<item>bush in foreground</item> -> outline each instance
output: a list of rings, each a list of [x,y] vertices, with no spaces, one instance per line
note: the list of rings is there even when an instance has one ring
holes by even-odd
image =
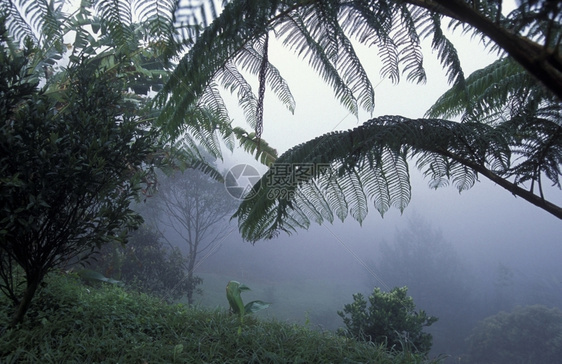
[[[50,276],[34,302],[24,323],[13,329],[6,329],[8,317],[5,297],[0,297],[0,359],[2,363],[28,362],[57,363],[254,363],[418,363],[423,362],[418,356],[396,352],[391,353],[371,343],[363,343],[339,337],[329,333],[320,333],[298,325],[249,318],[244,321],[241,334],[237,334],[240,320],[223,310],[212,311],[192,308],[181,305],[169,305],[154,297],[127,291],[120,287],[105,284],[98,287],[86,287],[74,278],[63,273]]]
[[[395,287],[389,292],[383,292],[378,286],[369,297],[367,302],[362,294],[353,294],[354,302],[345,305],[343,311],[338,311],[338,315],[342,318],[347,330],[341,330],[342,334],[359,340],[373,342],[391,349],[402,348],[426,355],[430,351],[432,344],[432,335],[423,331],[424,327],[427,327],[437,321],[436,317],[428,316],[423,309],[417,311],[412,297],[407,295],[407,287]]]

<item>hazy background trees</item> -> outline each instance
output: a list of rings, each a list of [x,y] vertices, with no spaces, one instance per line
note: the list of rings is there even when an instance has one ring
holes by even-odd
[[[109,278],[114,279],[124,284],[128,287],[157,296],[169,302],[181,299],[188,291],[197,289],[192,285],[200,284],[198,280],[188,280],[186,268],[186,259],[178,247],[170,247],[168,243],[163,240],[159,232],[145,224],[131,234],[127,244],[115,242],[100,247],[92,256],[87,265],[88,269],[98,272]]]
[[[127,245],[114,244],[103,247],[89,268],[100,271],[107,276],[122,281],[128,285],[146,292],[155,294],[169,301],[185,300],[189,304],[194,304],[194,294],[203,292],[200,287],[204,280],[195,272],[199,264],[208,258],[219,249],[229,234],[234,234],[235,228],[229,226],[229,217],[238,202],[228,194],[224,185],[198,170],[189,169],[184,171],[176,170],[169,171],[169,176],[161,172],[158,177],[158,190],[142,203],[134,206],[146,221],[143,227],[131,234],[131,239]]]
[[[185,257],[182,264],[186,273],[187,287],[184,293],[188,303],[193,304],[193,295],[196,291],[196,287],[201,284],[201,278],[196,275],[195,271],[200,261],[205,259],[218,249],[225,238],[233,232],[233,228],[228,228],[228,219],[236,207],[237,201],[228,194],[224,185],[198,170],[187,170],[183,172],[179,171],[168,176],[160,175],[158,192],[141,208],[150,225],[159,232],[161,238],[173,249],[179,249]]]
[[[502,311],[479,322],[468,339],[468,359],[470,363],[481,364],[542,363],[554,363],[559,361],[562,354],[562,311],[557,308],[550,308],[540,305],[532,305],[524,307],[518,306],[511,312]]]
[[[462,350],[462,342],[472,327],[475,313],[474,280],[470,267],[463,260],[452,243],[446,240],[440,231],[433,227],[421,215],[413,214],[402,229],[397,229],[392,240],[378,243],[380,250],[372,259],[371,267],[378,274],[379,282],[370,275],[368,283],[372,286],[382,286],[386,289],[396,286],[407,286],[410,294],[418,307],[440,319],[428,330],[437,338],[434,352],[439,353],[459,354]]]

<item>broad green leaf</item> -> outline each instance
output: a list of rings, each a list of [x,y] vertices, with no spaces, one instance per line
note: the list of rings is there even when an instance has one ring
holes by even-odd
[[[245,308],[245,312],[246,314],[250,314],[268,308],[271,304],[260,300],[256,300],[246,304]]]
[[[233,313],[237,314],[242,316],[245,311],[244,305],[240,296],[241,290],[241,284],[236,281],[230,281],[226,287],[226,293],[228,302]],[[242,285],[242,286],[247,288],[246,286]]]

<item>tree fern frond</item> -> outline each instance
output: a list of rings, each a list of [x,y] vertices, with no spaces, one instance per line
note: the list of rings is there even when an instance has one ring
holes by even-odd
[[[423,56],[420,44],[420,41],[417,29],[418,21],[422,18],[420,10],[414,8],[413,12],[409,6],[402,6],[400,9],[400,25],[397,40],[397,45],[399,48],[399,57],[398,62],[404,64],[403,73],[407,74],[407,80],[412,82],[421,83],[426,81],[426,75],[423,66]]]
[[[457,84],[462,85],[464,81],[464,74],[462,70],[461,63],[456,50],[453,44],[444,34],[441,25],[441,16],[435,13],[433,13],[427,23],[428,27],[423,35],[432,36],[432,48],[437,51],[438,57],[441,63],[446,70],[446,74],[448,78],[448,82],[451,84]]]
[[[450,175],[453,184],[457,189],[460,192],[467,190],[473,187],[477,179],[477,174],[472,170],[466,166],[460,164],[456,164],[451,167]]]
[[[378,54],[381,59],[383,63],[380,72],[381,78],[387,78],[391,80],[395,84],[399,82],[400,78],[400,72],[398,64],[399,57],[397,47],[392,39],[388,39],[387,41],[379,46],[379,50]]]
[[[257,122],[256,117],[256,113],[258,102],[257,98],[250,85],[244,77],[232,63],[228,62],[223,68],[219,70],[216,77],[218,82],[224,87],[232,93],[236,92],[238,102],[244,113],[246,121],[252,128],[255,128]]]
[[[67,19],[67,15],[62,12],[65,0],[55,0],[49,1],[45,0],[29,1],[21,0],[17,2],[10,0],[5,0],[0,6],[0,11],[8,16],[6,23],[8,30],[15,41],[19,42],[28,37],[36,44],[44,48],[51,47],[55,41],[60,46],[62,43],[62,37],[66,29],[65,23]]]
[[[449,183],[449,172],[450,164],[448,160],[442,156],[431,152],[427,153],[422,153],[416,163],[416,165],[422,172],[424,176],[429,178],[428,185],[430,188],[435,189],[447,186]]]
[[[398,209],[402,212],[406,208],[410,201],[411,197],[411,190],[409,170],[408,164],[406,158],[407,156],[404,150],[400,151],[393,149],[387,149],[382,165],[387,184],[389,199],[389,205]]]
[[[321,224],[326,220],[333,223],[333,213],[326,198],[321,192],[316,184],[312,183],[309,183],[302,186],[302,188],[298,190],[299,197],[298,198],[298,208],[306,218],[308,224],[312,221]]]
[[[118,46],[128,45],[132,39],[136,39],[132,28],[133,20],[132,6],[131,1],[107,0],[95,0],[95,8],[108,31]]]
[[[346,200],[349,207],[350,215],[361,224],[367,215],[368,211],[368,206],[367,197],[364,191],[364,187],[359,175],[355,169],[350,169],[345,179],[340,182],[340,186],[344,195],[346,196]]]
[[[267,84],[282,103],[292,114],[294,112],[296,104],[287,82],[282,76],[279,70],[274,65],[267,61],[265,65],[265,80]],[[264,60],[264,53],[266,53],[264,47],[265,39],[260,38],[257,43],[254,43],[252,48],[246,47],[243,49],[253,53],[253,55],[259,61],[260,69]],[[256,49],[256,45],[259,45],[258,49]]]
[[[26,8],[24,10],[24,14],[28,21],[31,27],[41,35],[41,31],[47,23],[49,23],[48,19],[49,15],[49,4],[44,0],[40,0],[28,3]],[[23,5],[20,0],[20,6]],[[47,29],[49,28],[47,25]]]
[[[1,7],[1,12],[7,17],[6,22],[6,26],[9,32],[12,36],[15,41],[21,41],[27,37],[37,43],[38,43],[38,39],[36,34],[33,28],[30,24],[23,16],[14,0],[7,0],[2,2]]]
[[[64,3],[62,0],[58,5],[55,1],[50,1],[46,7],[44,7],[43,22],[41,29],[42,34],[46,35],[46,36],[50,44],[55,38],[58,42],[62,43],[62,39],[61,39],[66,31],[64,23],[64,19],[65,19],[69,16],[62,11]]]
[[[357,99],[361,106],[369,113],[373,113],[375,106],[375,93],[374,88],[355,51],[350,41],[343,33],[339,33],[341,45],[340,50],[340,54],[338,57],[337,67],[342,75],[345,81],[353,92],[357,95]]]
[[[239,218],[239,225],[246,239],[253,240],[276,234],[282,228],[284,219],[295,214],[299,216],[298,221],[304,224],[303,214],[312,221],[331,216],[324,211],[327,205],[336,217],[343,218],[348,214],[361,223],[368,211],[368,201],[372,201],[382,215],[392,206],[404,210],[411,198],[407,157],[416,158],[416,164],[429,179],[430,187],[437,188],[451,183],[460,191],[470,188],[476,180],[478,171],[490,172],[488,161],[500,160],[505,164],[509,159],[509,136],[495,131],[494,127],[483,124],[458,123],[439,119],[420,119],[416,120],[393,116],[384,116],[369,121],[355,129],[343,132],[332,132],[291,149],[278,158],[261,180],[254,187],[252,194],[255,198],[242,202],[235,216]],[[322,165],[330,167],[301,179],[299,183],[285,186],[286,194],[281,198],[272,192],[273,186],[265,181],[273,181],[279,173],[279,165],[303,165]],[[301,201],[301,195],[306,185],[313,183],[324,196],[319,201],[318,210],[314,213],[309,211],[311,200]],[[274,224],[264,229],[265,222],[270,220],[267,214],[275,214],[279,217]],[[252,234],[258,225],[261,236]]]
[[[325,195],[330,208],[334,215],[338,217],[339,220],[343,222],[347,216],[349,208],[342,188],[338,183],[336,178],[332,175],[326,177],[327,183],[323,184],[322,189],[322,193]]]
[[[256,138],[254,133],[249,133],[244,129],[239,127],[235,127],[232,131],[239,143],[242,148],[247,152],[253,155],[255,154],[255,158],[265,165],[270,166],[274,163],[277,158],[277,151],[268,144],[265,140]]]
[[[193,148],[189,145],[186,145],[185,141],[169,143],[168,142],[153,158],[158,161],[157,165],[167,173],[179,170],[183,171],[189,168],[197,169],[219,182],[224,182],[222,173],[219,172],[214,165],[209,163],[201,153],[200,148]]]
[[[225,66],[229,68],[229,72],[235,73],[236,77],[232,80],[237,82],[227,82],[226,87],[233,88],[237,83],[244,84],[244,95],[239,95],[247,99],[255,99],[255,104],[252,105],[253,111],[243,107],[248,121],[249,125],[255,128],[255,119],[257,104],[257,99],[252,92],[250,87],[242,75],[235,69],[234,64],[238,65],[242,69],[247,70],[257,76],[263,63],[263,39],[260,38],[255,42],[245,45],[237,55],[231,65],[229,61]],[[265,79],[267,84],[273,91],[282,103],[290,112],[294,112],[295,106],[295,102],[287,82],[281,75],[278,69],[269,62],[266,62]]]
[[[391,198],[389,188],[386,177],[381,167],[383,166],[374,166],[370,168],[362,168],[359,172],[364,185],[366,195],[373,200],[374,205],[377,211],[383,216],[386,211],[391,207]]]
[[[460,116],[464,114],[472,116],[476,119],[482,118],[487,114],[502,111],[505,107],[509,95],[516,90],[520,89],[520,84],[533,84],[535,83],[518,64],[509,58],[503,58],[498,60],[486,67],[471,74],[466,80],[464,86],[456,85],[442,95],[426,113],[427,117],[441,117],[450,118]]]
[[[141,23],[149,30],[150,42],[154,45],[158,45],[160,49],[160,53],[164,55],[164,61],[168,61],[178,51],[178,45],[175,41],[176,37],[176,32],[174,25],[178,2],[174,0],[156,1],[149,0],[149,1],[138,0],[133,3],[132,12],[137,21]]]
[[[309,30],[307,25],[307,21],[300,16],[296,15],[290,21],[283,24],[278,31],[280,37],[284,37],[284,44],[294,49],[299,55],[308,60],[311,67],[316,70],[328,85],[330,85],[334,91],[336,97],[344,107],[346,107],[353,115],[358,115],[358,107],[356,98],[353,92],[339,73],[330,56]]]
[[[234,1],[227,4],[220,16],[213,21],[198,37],[192,48],[180,61],[165,86],[155,99],[157,105],[167,109],[173,109],[181,105],[185,106],[195,103],[219,71],[249,40],[254,39],[266,31],[271,10],[278,5],[276,1],[261,2],[262,6],[238,1]],[[159,123],[164,126],[166,131],[173,133],[175,132],[169,128],[177,125],[160,118]],[[164,116],[173,114],[173,111],[166,111]]]

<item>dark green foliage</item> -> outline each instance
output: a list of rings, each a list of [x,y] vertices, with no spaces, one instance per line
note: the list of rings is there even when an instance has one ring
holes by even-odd
[[[136,116],[136,106],[123,100],[124,83],[112,72],[105,72],[100,59],[81,59],[79,63],[71,63],[58,80],[58,88],[39,89],[33,81],[33,71],[26,63],[25,57],[35,49],[27,47],[22,51],[10,46],[10,40],[3,32],[0,47],[0,55],[6,62],[1,63],[3,99],[0,124],[0,289],[12,299],[14,305],[18,307],[14,316],[14,323],[21,320],[38,285],[48,271],[109,241],[124,240],[128,231],[138,226],[143,219],[128,207],[133,199],[140,195],[143,185],[150,173],[145,163],[155,149],[156,136],[144,121]],[[24,271],[25,290],[21,288],[22,281],[13,279],[17,266]]]
[[[0,334],[0,362],[5,363],[163,363],[231,363],[235,364],[260,363],[360,363],[399,364],[430,363],[420,356],[398,352],[390,353],[377,346],[308,329],[301,326],[271,321],[262,321],[254,317],[249,317],[244,321],[242,334],[238,335],[239,320],[224,310],[211,311],[189,308],[183,305],[169,305],[151,296],[128,291],[114,285],[104,284],[98,287],[88,287],[80,284],[78,279],[65,274],[52,273],[30,309],[29,318],[17,329],[8,329]],[[6,299],[0,295],[0,328],[7,324]]]
[[[362,294],[353,294],[354,302],[350,304],[346,304],[343,311],[338,311],[338,315],[343,318],[346,329],[344,334],[362,341],[369,341],[384,345],[389,349],[411,351],[426,354],[430,351],[432,343],[432,335],[422,332],[423,328],[429,326],[437,321],[436,317],[429,316],[422,310],[416,311],[412,297],[407,297],[407,287],[396,287],[389,292],[382,292],[379,287],[374,289],[373,294],[369,296],[367,302]]]
[[[124,282],[128,286],[156,296],[168,301],[180,299],[189,289],[198,292],[196,287],[202,283],[202,279],[195,275],[191,283],[188,279],[185,267],[187,260],[182,254],[179,248],[171,248],[161,240],[160,235],[145,225],[131,234],[128,243],[124,245],[117,242],[103,246],[98,253],[93,255],[89,268],[100,272],[106,276]]]
[[[556,308],[549,308],[539,305],[517,307],[510,313],[502,312],[481,321],[473,331],[472,335],[467,339],[469,344],[469,362],[476,364],[512,364],[535,363],[558,363],[562,357],[562,312]]]

